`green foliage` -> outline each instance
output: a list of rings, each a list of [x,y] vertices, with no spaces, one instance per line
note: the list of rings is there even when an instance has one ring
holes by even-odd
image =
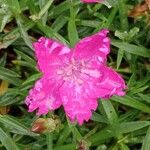
[[[128,18],[128,11],[137,4],[139,0],[132,1],[128,0],[107,0],[102,4],[84,4],[77,0],[25,0],[0,0],[0,89],[0,149],[5,150],[23,150],[27,149],[32,150],[73,150],[77,149],[106,150],[149,150],[150,148],[150,100],[150,51],[149,47],[150,39],[149,37],[150,33],[148,23],[144,18]],[[27,95],[29,90],[34,84],[34,82],[40,78],[42,74],[38,70],[36,64],[36,59],[34,56],[34,51],[31,44],[41,36],[46,36],[60,41],[73,47],[78,40],[94,33],[103,28],[108,28],[110,31],[110,37],[112,42],[111,53],[109,56],[109,66],[117,69],[124,77],[128,86],[127,95],[123,97],[114,96],[109,100],[99,100],[99,105],[97,110],[93,114],[91,121],[81,126],[75,124],[71,124],[64,114],[64,110],[60,109],[53,113],[58,115],[61,120],[61,124],[58,130],[52,133],[38,134],[31,131],[33,122],[38,118],[35,114],[27,112],[27,108],[24,104],[24,100]],[[8,82],[8,85],[2,86],[2,81]],[[51,117],[52,113],[42,117]],[[8,112],[4,111],[8,108]]]

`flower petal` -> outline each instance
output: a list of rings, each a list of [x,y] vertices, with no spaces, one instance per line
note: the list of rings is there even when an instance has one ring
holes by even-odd
[[[91,112],[92,110],[96,110],[97,106],[97,99],[91,98],[85,98],[83,94],[82,96],[81,90],[83,92],[81,88],[78,86],[73,85],[75,84],[70,84],[69,82],[65,82],[61,88],[60,89],[60,93],[62,101],[66,114],[70,119],[72,122],[76,120],[81,126],[85,119],[85,121],[88,121],[91,117],[92,113]],[[67,91],[69,92],[66,92]]]
[[[38,42],[33,43],[33,48],[34,46],[36,56],[38,61],[39,70],[43,72],[43,73],[47,75],[48,74],[49,76],[51,72],[56,70],[53,69],[56,69],[62,65],[64,60],[65,60],[67,56],[68,58],[68,54],[70,54],[70,49],[66,46],[52,39],[44,38],[46,37],[41,37],[38,41]]]
[[[78,59],[90,59],[94,58],[95,60],[100,62],[101,63],[105,63],[106,59],[106,56],[109,54],[110,50],[110,40],[107,36],[107,35],[109,31],[105,29],[91,36],[85,38],[79,41],[79,43],[77,43],[74,49],[74,57]]]
[[[48,79],[43,77],[44,78],[42,78],[36,82],[34,87],[29,91],[29,95],[26,98],[25,102],[28,106],[29,108],[29,112],[31,112],[37,109],[38,109],[37,115],[46,114],[48,113],[48,111],[57,109],[58,108],[61,106],[61,100],[59,94],[57,85],[52,81]]]
[[[96,85],[99,90],[98,89],[99,97],[102,98],[109,98],[114,95],[122,96],[125,95],[124,89],[125,90],[127,88],[124,81],[120,75],[112,69],[106,66],[102,65],[101,64],[100,68],[102,75],[101,79],[100,80],[97,84],[98,85]]]

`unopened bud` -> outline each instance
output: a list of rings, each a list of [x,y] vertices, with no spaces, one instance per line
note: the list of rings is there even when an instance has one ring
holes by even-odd
[[[54,131],[59,127],[60,123],[60,121],[58,117],[54,117],[50,118],[39,118],[34,122],[32,126],[31,131],[37,133],[49,133]]]
[[[76,149],[81,150],[89,150],[89,148],[91,144],[88,142],[84,140],[81,140],[78,145],[78,148]]]

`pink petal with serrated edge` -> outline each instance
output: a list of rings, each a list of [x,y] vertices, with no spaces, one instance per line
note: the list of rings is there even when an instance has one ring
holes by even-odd
[[[83,121],[88,121],[91,117],[92,113],[91,112],[92,110],[96,110],[97,106],[97,99],[92,98],[84,97],[83,89],[79,89],[83,87],[76,86],[68,82],[66,82],[60,89],[60,93],[62,100],[63,105],[66,113],[68,117],[69,117],[71,121],[73,121],[77,120],[80,125],[82,125]],[[67,91],[69,92],[66,92]]]
[[[48,79],[43,77],[44,78],[42,78],[36,82],[34,87],[29,91],[29,95],[26,98],[25,102],[28,106],[29,108],[29,112],[31,112],[37,109],[38,109],[37,115],[46,114],[50,111],[59,108],[61,105],[62,104],[61,99],[59,94],[57,85],[55,85],[55,81],[53,84],[53,81],[49,80]]]
[[[99,97],[102,98],[109,98],[114,95],[122,96],[126,94],[125,93],[124,89],[126,89],[127,88],[123,79],[119,74],[112,69],[106,66],[102,65],[101,64],[100,69],[102,73],[102,77],[101,79],[97,84],[97,85],[99,88]]]
[[[105,63],[107,55],[109,54],[110,50],[110,40],[107,36],[107,35],[109,31],[105,29],[91,36],[89,36],[85,38],[80,40],[76,45],[74,49],[74,57],[78,59],[93,59],[91,58],[95,59],[101,63]]]
[[[68,61],[68,58],[66,57],[70,57],[70,53],[71,49],[66,46],[62,44],[55,40],[46,38],[45,37],[41,37],[38,41],[38,42],[33,43],[33,46],[35,50],[35,54],[38,62],[39,70],[41,71],[46,75],[56,75],[55,72],[55,70],[61,66],[67,58]]]

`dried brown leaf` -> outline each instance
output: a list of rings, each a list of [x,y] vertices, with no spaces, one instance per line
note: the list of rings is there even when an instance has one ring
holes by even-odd
[[[136,18],[136,17],[144,15],[146,11],[147,12],[149,9],[148,4],[146,2],[142,4],[139,4],[132,9],[129,13],[128,16],[131,17]],[[148,1],[150,0],[146,0]],[[149,2],[149,4],[150,4],[150,3]]]

